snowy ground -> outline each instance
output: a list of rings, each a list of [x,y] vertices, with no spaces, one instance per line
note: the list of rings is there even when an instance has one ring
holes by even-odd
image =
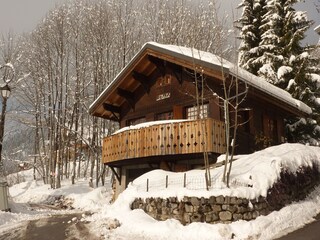
[[[152,171],[135,180],[119,197],[115,203],[110,204],[111,194],[110,185],[94,189],[90,188],[87,179],[79,180],[76,185],[71,185],[70,180],[62,182],[62,189],[50,189],[49,185],[45,185],[40,181],[31,180],[32,171],[21,172],[19,178],[25,181],[10,187],[10,203],[11,213],[0,212],[0,232],[6,231],[19,226],[29,220],[49,216],[55,213],[69,213],[75,211],[90,211],[95,213],[91,216],[86,216],[85,220],[90,221],[90,230],[105,239],[230,239],[232,235],[237,239],[272,239],[284,235],[313,221],[315,216],[320,213],[320,186],[313,191],[307,199],[290,205],[278,211],[251,221],[239,221],[229,224],[217,224],[193,223],[187,226],[183,226],[177,220],[157,221],[148,216],[141,210],[130,211],[130,204],[135,197],[163,197],[176,196],[180,198],[187,195],[192,196],[227,195],[245,197],[252,199],[260,195],[265,196],[269,187],[278,179],[280,171],[284,168],[294,172],[301,166],[309,166],[320,161],[320,148],[293,144],[286,144],[274,147],[249,155],[240,157],[234,164],[231,176],[231,187],[227,189],[221,181],[222,168],[215,168],[211,173],[214,180],[213,187],[208,191],[200,184],[195,186],[193,179],[202,178],[203,172],[199,170],[187,172],[187,185],[185,189],[180,185],[183,173],[171,173],[159,170]],[[33,210],[30,204],[45,203],[54,196],[65,195],[65,202],[71,202],[75,210],[55,210],[43,209]],[[158,185],[168,174],[169,180],[169,188]],[[146,193],[145,188],[146,179],[150,179],[150,191]],[[253,187],[246,187],[248,183]]]

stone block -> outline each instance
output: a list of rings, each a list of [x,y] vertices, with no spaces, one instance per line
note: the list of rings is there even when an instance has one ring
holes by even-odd
[[[198,213],[193,213],[195,214],[192,214],[190,218],[191,222],[202,222],[202,215]]]
[[[232,213],[228,211],[221,211],[219,214],[219,219],[222,221],[230,221],[232,218]]]
[[[178,220],[180,223],[181,221],[182,223],[183,219],[181,215],[173,215],[172,218]]]
[[[193,206],[189,204],[185,204],[185,212],[190,213],[194,212],[194,207]]]
[[[190,218],[190,214],[186,213],[183,214],[183,219],[185,223],[190,223],[191,222]]]
[[[167,200],[169,199],[164,199],[161,204],[162,207],[167,207],[169,205],[170,201]]]
[[[214,196],[210,196],[209,200],[209,204],[212,205],[216,203],[216,198]]]
[[[264,216],[269,214],[271,212],[267,209],[262,209],[259,211],[259,215],[263,215]]]
[[[236,197],[230,197],[230,204],[232,205],[236,205],[237,203],[238,198]]]
[[[242,202],[245,206],[246,205],[249,203],[249,200],[244,198],[243,197]],[[252,203],[252,200],[251,201]],[[255,200],[254,199],[254,201],[255,201]]]
[[[171,209],[175,209],[178,208],[178,204],[176,203],[171,203],[170,206]]]
[[[252,220],[252,213],[250,212],[245,213],[243,215],[243,219],[245,220],[249,220],[247,221]]]
[[[186,196],[184,196],[182,200],[182,202],[190,202],[190,198]]]
[[[150,213],[154,211],[155,209],[153,206],[149,205],[147,205],[146,210],[149,214]]]
[[[176,197],[169,197],[169,199],[168,199],[170,203],[177,203],[178,201]]]
[[[162,210],[162,214],[165,214],[170,215],[172,213],[169,208],[165,207],[163,207]]]
[[[248,208],[247,208],[243,206],[236,206],[236,211],[234,212],[239,213],[244,213],[248,211]]]
[[[225,196],[224,199],[224,204],[225,204],[229,205],[230,203],[231,198],[229,196]]]
[[[179,209],[175,209],[171,212],[175,215],[179,215],[180,213]]]
[[[193,206],[199,206],[200,204],[200,199],[196,197],[192,197],[191,196],[190,201]]]
[[[253,211],[252,214],[252,218],[255,219],[259,216],[259,212],[257,211]]]
[[[212,222],[212,214],[208,213],[206,214],[205,215],[205,222],[208,223]]]
[[[237,207],[234,205],[227,205],[227,209],[225,209],[233,213],[237,211]]]
[[[239,213],[234,213],[233,216],[233,220],[235,221],[242,220],[243,219],[243,215]]]
[[[211,208],[214,213],[219,213],[222,209],[221,205],[212,205]]]
[[[221,204],[221,206],[224,202],[224,196],[221,195],[216,197],[216,202],[217,204]]]
[[[225,204],[224,204],[221,206],[222,210],[227,210],[229,205]]]

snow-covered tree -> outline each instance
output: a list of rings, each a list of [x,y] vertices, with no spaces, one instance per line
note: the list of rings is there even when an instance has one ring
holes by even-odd
[[[319,116],[319,110],[320,110],[318,73],[317,60],[311,53],[314,48],[310,46],[303,46],[301,42],[305,37],[305,34],[312,24],[312,21],[308,20],[306,12],[294,10],[294,5],[301,0],[261,0],[260,4],[263,10],[254,12],[255,0],[244,0],[242,4],[244,11],[241,20],[244,25],[244,20],[249,19],[245,13],[256,14],[250,19],[261,19],[261,26],[259,27],[258,36],[253,35],[259,42],[257,47],[250,45],[244,40],[252,38],[252,31],[253,27],[250,28],[243,25],[240,37],[243,39],[242,48],[239,49],[243,51],[240,61],[240,65],[245,67],[249,71],[257,75],[279,87],[288,91],[295,98],[300,100],[312,107],[313,113],[310,119],[288,119],[290,140],[294,141],[309,142],[319,141],[320,137],[319,125],[320,121]],[[258,71],[247,66],[252,62],[259,67]],[[252,61],[252,52],[258,53],[258,56]],[[249,56],[247,59],[242,56]]]
[[[241,18],[237,22],[238,26],[237,26],[240,31],[240,35],[241,43],[239,49],[239,65],[243,68],[256,75],[262,64],[256,61],[257,58],[261,56],[264,53],[258,49],[261,41],[261,31],[260,27],[261,25],[262,17],[266,11],[264,6],[266,5],[265,0],[243,0],[241,4],[238,7],[243,9]]]

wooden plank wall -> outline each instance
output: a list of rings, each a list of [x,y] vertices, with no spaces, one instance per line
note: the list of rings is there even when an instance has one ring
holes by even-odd
[[[103,139],[102,160],[105,163],[126,159],[153,156],[180,154],[200,153],[204,151],[218,153],[225,153],[225,127],[223,122],[208,118],[209,119],[197,120],[155,125],[139,129],[135,129],[129,130],[110,136]]]

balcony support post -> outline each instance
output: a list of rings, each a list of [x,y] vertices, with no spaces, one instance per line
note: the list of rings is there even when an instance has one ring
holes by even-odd
[[[120,186],[121,184],[121,168],[119,168],[120,170],[120,174],[113,168],[115,167],[109,166],[115,176],[119,183]]]

